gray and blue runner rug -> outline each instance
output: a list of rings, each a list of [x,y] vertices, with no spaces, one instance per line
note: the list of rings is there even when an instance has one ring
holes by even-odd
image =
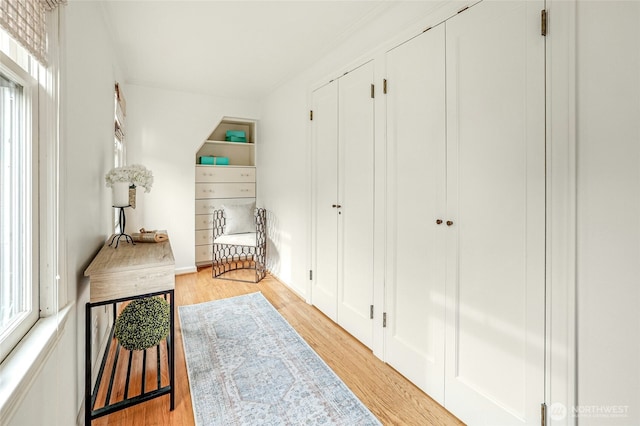
[[[178,307],[195,419],[198,426],[229,425],[349,425],[381,425],[363,404],[259,292],[246,295],[193,305]]]

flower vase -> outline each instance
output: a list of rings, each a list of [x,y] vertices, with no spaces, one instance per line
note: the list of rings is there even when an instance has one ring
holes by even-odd
[[[125,207],[129,206],[129,190],[130,182],[114,182],[112,185],[112,207]]]

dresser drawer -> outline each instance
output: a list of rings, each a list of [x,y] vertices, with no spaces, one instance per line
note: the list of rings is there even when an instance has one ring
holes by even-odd
[[[224,183],[235,182],[255,182],[256,178],[256,170],[252,167],[239,167],[217,166],[196,166],[196,182],[220,182]]]
[[[213,249],[212,245],[195,245],[195,260],[197,264],[207,263],[211,263],[213,256]]]
[[[213,228],[213,215],[211,214],[204,214],[202,215],[195,215],[195,230],[209,230]]]
[[[197,229],[206,229],[204,228],[198,228],[198,220],[197,216],[202,215],[209,215],[213,213],[217,209],[221,209],[223,205],[228,204],[226,205],[249,204],[255,202],[255,198],[231,198],[233,199],[225,198],[220,199],[203,199],[195,200],[196,228]]]
[[[213,232],[212,228],[207,230],[201,230],[195,231],[195,245],[205,245],[205,244],[209,245],[213,243]]]
[[[255,183],[196,183],[195,188],[195,195],[196,199],[215,198],[230,198],[255,197]]]

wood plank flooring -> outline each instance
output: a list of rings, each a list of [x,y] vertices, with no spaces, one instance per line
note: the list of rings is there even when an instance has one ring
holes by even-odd
[[[269,275],[258,284],[212,279],[210,267],[195,273],[176,277],[175,297],[177,306],[193,304],[260,291],[384,425],[463,425],[460,421],[394,370],[374,356],[371,351],[326,317],[319,311],[305,302],[281,283]],[[183,348],[180,322],[176,311],[176,394],[174,411],[169,411],[169,395],[164,396],[92,421],[93,426],[157,425],[180,426],[193,426],[194,422],[191,399]]]

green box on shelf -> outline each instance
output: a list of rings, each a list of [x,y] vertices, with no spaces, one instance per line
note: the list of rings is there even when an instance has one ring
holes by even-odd
[[[226,141],[233,142],[247,142],[246,137],[228,136],[226,137]]]
[[[242,130],[227,130],[225,139],[226,141],[235,142],[247,142],[246,137],[246,132]]]
[[[199,164],[204,165],[229,165],[229,158],[227,157],[204,156],[200,156],[199,160]]]
[[[246,135],[245,131],[241,130],[227,130],[226,133],[226,137],[246,137]]]

